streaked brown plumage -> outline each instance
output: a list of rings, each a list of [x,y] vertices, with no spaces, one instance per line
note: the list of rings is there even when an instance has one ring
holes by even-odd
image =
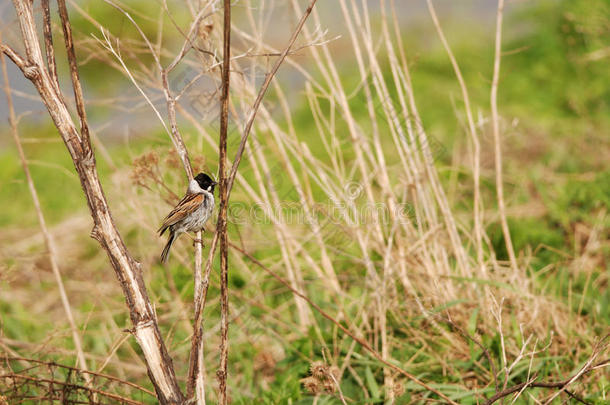
[[[190,213],[197,209],[202,203],[204,198],[203,194],[186,194],[180,201],[177,205],[168,215],[164,220],[161,226],[158,231],[161,236],[164,233],[166,229],[182,220]]]
[[[169,228],[170,235],[167,243],[161,255],[161,261],[165,263],[169,256],[169,252],[173,243],[180,234],[187,232],[196,232],[204,229],[205,224],[211,215],[214,209],[214,187],[217,183],[205,174],[200,173],[189,183],[189,187],[185,195],[171,212],[167,215],[158,231],[161,236]]]

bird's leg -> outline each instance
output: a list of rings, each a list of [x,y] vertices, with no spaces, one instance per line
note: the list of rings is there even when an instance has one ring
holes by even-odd
[[[188,236],[192,241],[196,241],[196,237],[195,239],[194,237],[190,235],[191,234],[187,232],[183,233]]]
[[[197,244],[201,244],[203,248],[203,240],[201,239],[196,238],[192,237],[189,233],[185,233],[193,242],[193,246],[196,246]]]

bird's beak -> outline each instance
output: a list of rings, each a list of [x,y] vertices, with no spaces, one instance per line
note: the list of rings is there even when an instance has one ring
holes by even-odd
[[[214,185],[214,186],[218,184],[216,181],[212,181],[212,185]]]

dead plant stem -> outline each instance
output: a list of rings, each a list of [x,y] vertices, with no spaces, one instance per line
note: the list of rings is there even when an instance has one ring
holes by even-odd
[[[220,300],[221,318],[220,363],[217,375],[219,386],[218,403],[224,405],[228,403],[227,389],[228,369],[228,329],[229,325],[228,279],[227,217],[228,194],[226,174],[227,152],[227,141],[229,110],[230,66],[231,0],[223,0],[223,61],[221,75],[222,88],[219,142],[219,192],[220,204],[216,232],[220,240]]]
[[[73,51],[70,27],[67,14],[62,16],[62,26],[64,30],[64,38],[68,51],[67,56],[71,67],[71,76],[77,101],[77,110],[81,124],[81,134],[77,129],[62,95],[58,90],[54,80],[45,63],[40,46],[40,42],[34,16],[33,3],[23,0],[13,0],[26,54],[25,59],[5,44],[0,44],[0,50],[11,59],[36,88],[63,140],[70,154],[87,201],[94,224],[91,236],[98,241],[107,255],[121,285],[134,327],[132,331],[145,357],[148,373],[161,404],[172,404],[182,402],[184,397],[180,390],[175,374],[172,362],[158,327],[157,319],[148,295],[142,275],[141,264],[133,258],[125,245],[112,217],[99,177],[88,134],[87,123],[80,87],[76,66],[76,57]],[[50,30],[45,29],[46,36],[50,34]],[[51,44],[50,37],[44,43]]]
[[[56,249],[54,239],[47,227],[45,218],[42,211],[37,191],[30,172],[28,163],[19,137],[17,125],[17,119],[15,113],[4,55],[0,55],[4,85],[4,91],[7,98],[7,103],[9,115],[9,123],[13,139],[15,143],[38,219],[39,224],[45,243],[48,252],[50,265],[57,284],[63,308],[70,327],[74,344],[76,351],[78,364],[81,369],[87,370],[87,366],[78,327],[76,325],[69,300],[63,282],[57,259],[59,256]],[[89,375],[84,376],[86,383],[91,384],[91,379]],[[0,44],[2,40],[2,36],[0,31]]]
[[[491,113],[492,128],[493,132],[496,180],[496,186],[498,205],[502,230],[512,270],[517,273],[518,267],[507,220],[503,189],[502,161],[501,148],[500,127],[497,103],[497,97],[499,80],[501,57],[502,24],[503,16],[504,0],[498,0],[495,40],[495,50],[492,82],[490,95]]]
[[[437,395],[452,405],[459,405],[441,392],[430,386],[405,370],[386,360],[365,340],[357,336],[341,323],[325,311],[318,305],[305,295],[294,289],[289,282],[285,280],[249,253],[233,243],[229,243],[230,246],[245,256],[251,261],[268,273],[279,282],[288,288],[291,292],[307,302],[312,307],[321,315],[333,323],[342,331],[351,338],[357,342],[375,358],[386,366],[403,375],[408,379]]]

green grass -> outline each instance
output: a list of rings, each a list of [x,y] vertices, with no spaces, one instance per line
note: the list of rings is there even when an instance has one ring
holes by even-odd
[[[62,142],[46,143],[36,145],[28,144],[24,145],[31,172],[47,219],[51,224],[56,223],[67,217],[72,212],[82,210],[86,207],[84,198],[80,190],[78,178],[74,171],[72,163]],[[11,146],[0,151],[0,200],[3,207],[0,213],[0,226],[5,227],[14,226],[31,227],[37,225],[38,221],[20,162],[16,150]],[[27,127],[22,129],[22,133],[29,134],[49,134],[42,139],[49,140],[59,140],[56,130],[47,127],[36,129]]]

